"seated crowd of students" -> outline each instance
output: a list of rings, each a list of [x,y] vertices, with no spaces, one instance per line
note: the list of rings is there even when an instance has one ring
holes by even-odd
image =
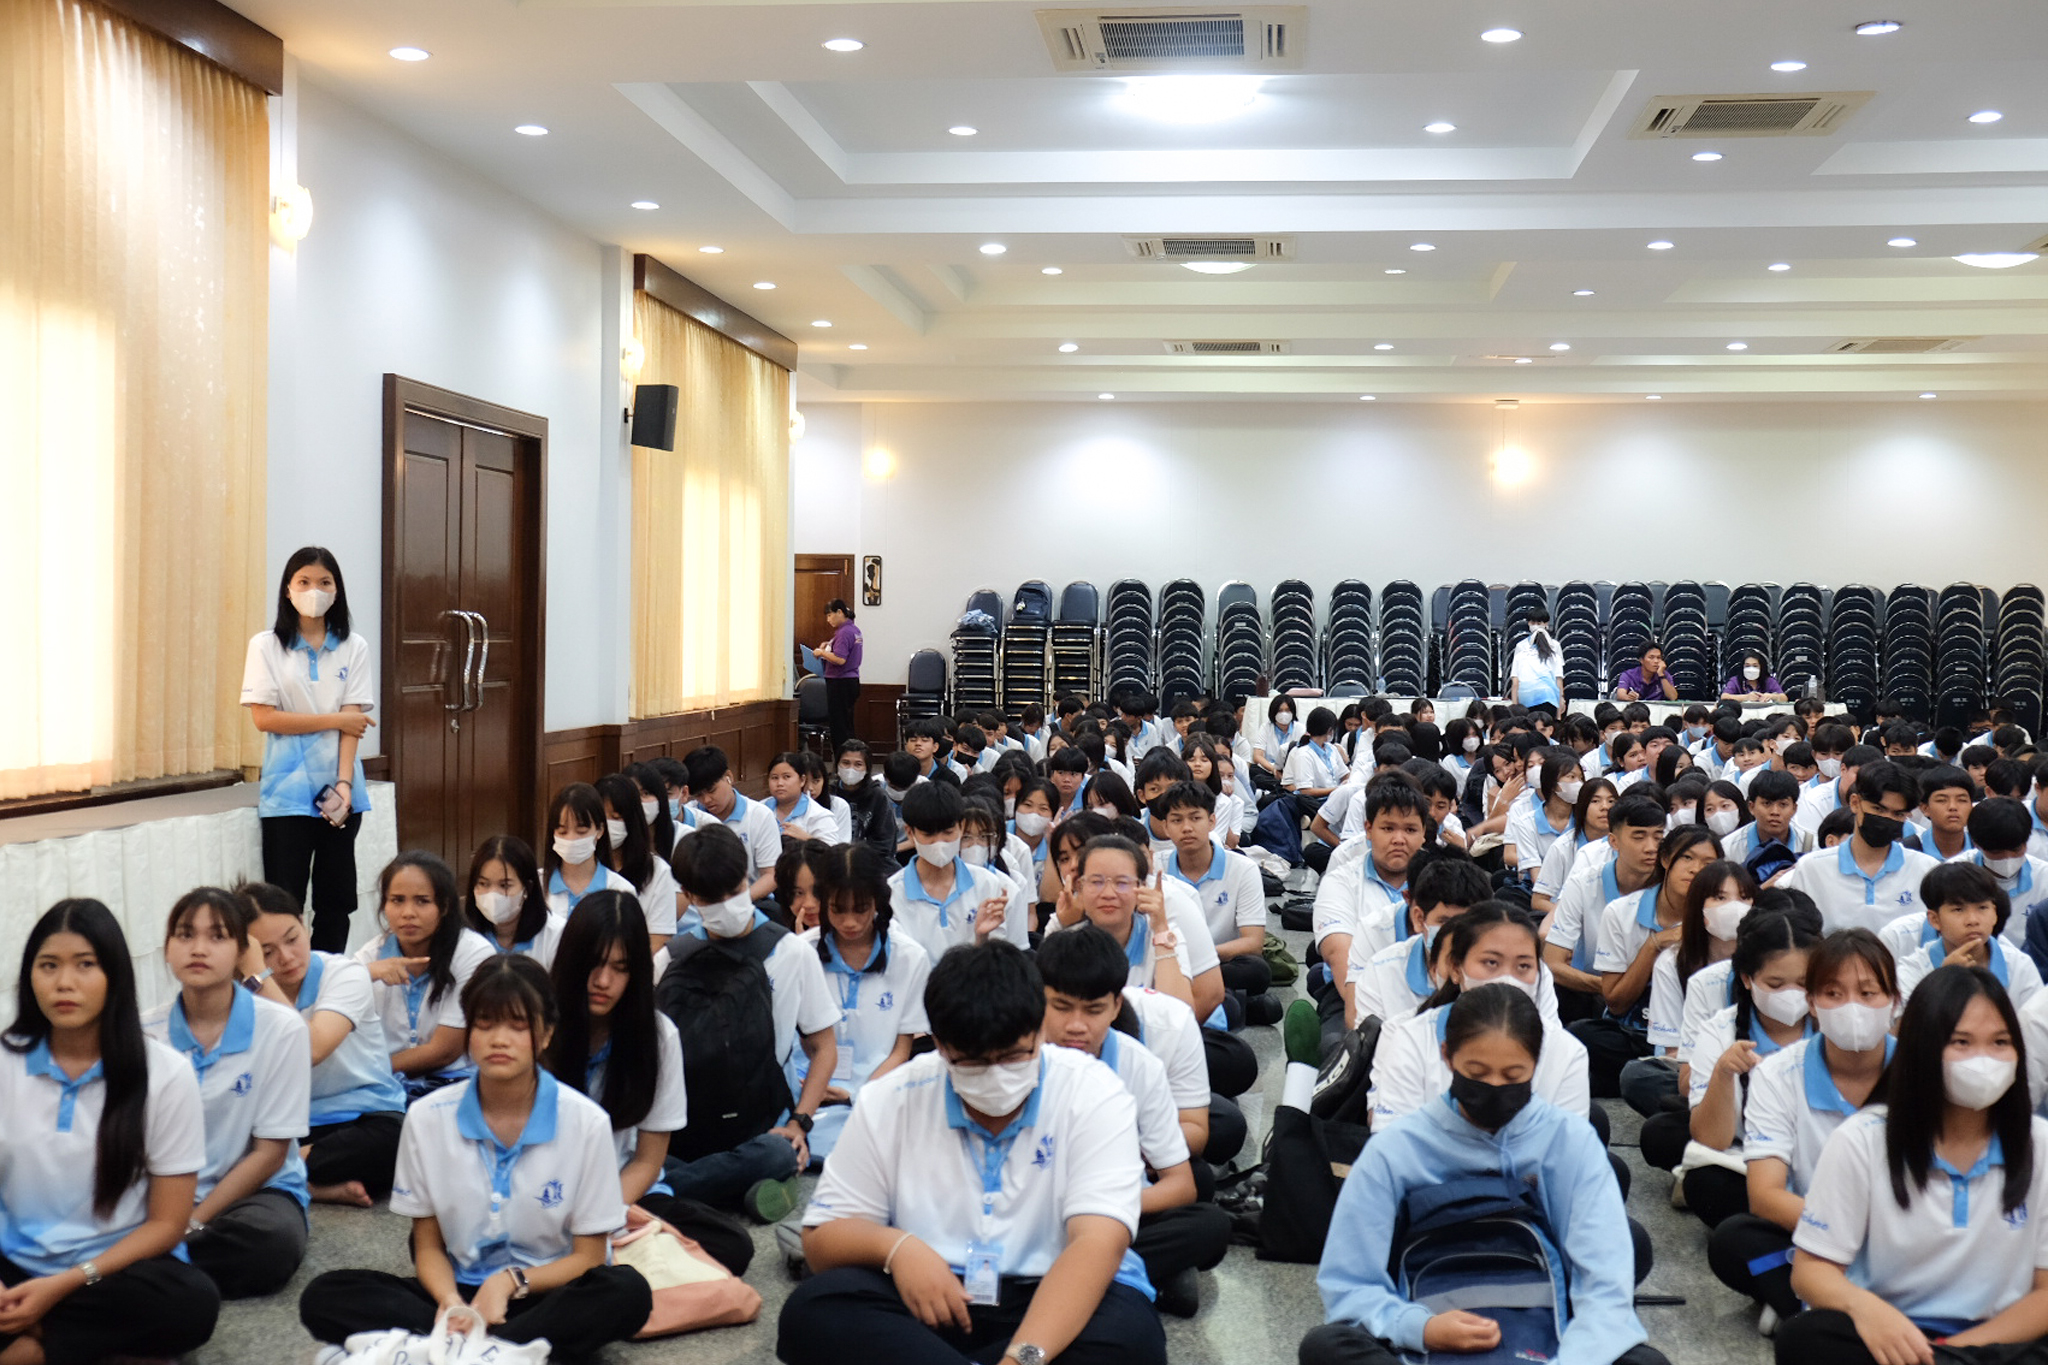
[[[2048,805],[2025,732],[2001,723],[1978,745],[1892,719],[1871,737],[1809,705],[1762,722],[1696,707],[1657,726],[1642,702],[1559,718],[1548,706],[1474,706],[1438,731],[1430,706],[1278,697],[1246,737],[1241,703],[1157,705],[1137,692],[1103,703],[913,722],[899,752],[777,755],[762,800],[742,796],[716,747],[563,788],[549,804],[545,856],[512,835],[484,840],[463,877],[431,853],[404,852],[381,871],[378,934],[351,956],[314,950],[293,895],[268,884],[194,889],[168,911],[162,952],[177,995],[144,1016],[128,941],[104,904],[60,901],[30,931],[0,1077],[0,1365],[178,1355],[209,1338],[221,1300],[278,1292],[307,1256],[309,1203],[389,1207],[410,1220],[411,1275],[330,1269],[302,1291],[300,1320],[340,1360],[351,1335],[462,1324],[575,1361],[638,1333],[654,1306],[646,1279],[610,1255],[613,1235],[658,1218],[740,1276],[754,1257],[745,1216],[776,1229],[798,1284],[776,1327],[781,1360],[1164,1362],[1161,1313],[1198,1313],[1201,1275],[1248,1233],[1314,1261],[1328,1317],[1298,1348],[1315,1365],[1516,1350],[1546,1309],[1460,1309],[1454,1240],[1472,1209],[1517,1224],[1555,1270],[1555,1359],[1658,1365],[1632,1300],[1651,1263],[1598,1097],[1643,1113],[1642,1154],[1700,1219],[1715,1274],[1761,1303],[1781,1360],[2048,1362],[2048,1238],[2037,1235],[2035,1107],[2048,1092]],[[1294,965],[1267,931],[1273,860],[1317,868],[1306,998],[1282,1007],[1273,973]],[[1282,1021],[1289,1068],[1259,1169],[1238,1100],[1259,1078],[1244,1026]]]

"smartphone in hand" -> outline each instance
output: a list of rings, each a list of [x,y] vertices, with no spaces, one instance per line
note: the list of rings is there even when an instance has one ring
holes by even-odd
[[[350,813],[350,803],[333,784],[323,787],[315,798],[316,810],[332,823],[338,826],[346,821]]]

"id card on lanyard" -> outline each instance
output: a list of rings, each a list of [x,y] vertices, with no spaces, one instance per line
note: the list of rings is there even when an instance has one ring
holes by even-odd
[[[851,1088],[855,1075],[855,1062],[852,1023],[856,1014],[860,990],[860,973],[847,974],[841,986],[842,1012],[835,1028],[836,1040],[836,1060],[831,1082],[843,1089]]]
[[[964,1256],[962,1279],[971,1306],[994,1306],[1000,1303],[1000,1267],[1003,1251],[1002,1243],[989,1240],[995,1201],[1001,1190],[1003,1164],[1023,1127],[1015,1121],[1001,1138],[962,1130],[961,1139],[971,1163],[976,1165],[981,1176],[983,1188],[978,1235],[968,1243]],[[981,1149],[978,1159],[973,1146],[978,1139]]]

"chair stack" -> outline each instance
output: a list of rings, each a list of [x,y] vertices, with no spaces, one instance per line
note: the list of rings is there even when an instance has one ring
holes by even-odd
[[[1738,676],[1743,656],[1753,652],[1765,660],[1767,669],[1788,685],[1780,662],[1773,653],[1773,603],[1777,590],[1775,585],[1743,584],[1729,592],[1721,635],[1721,661],[1719,674],[1722,679]],[[1712,613],[1712,588],[1710,583],[1710,622]]]
[[[944,715],[947,710],[946,686],[947,668],[944,656],[938,650],[926,648],[915,652],[908,663],[905,689],[897,702],[898,746],[902,743],[904,727],[912,720]]]
[[[1428,667],[1428,644],[1423,593],[1412,581],[1398,580],[1387,585],[1381,597],[1379,617],[1379,688],[1389,696],[1414,698],[1427,695]],[[1369,670],[1365,681],[1370,691],[1373,679]],[[1333,620],[1336,609],[1333,597]]]
[[[1689,700],[1710,700],[1719,696],[1719,677],[1714,677],[1715,652],[1708,624],[1708,597],[1703,584],[1685,580],[1669,585],[1663,593],[1663,621],[1661,639],[1666,664],[1680,697]]]
[[[1324,690],[1334,693],[1339,686],[1358,686],[1371,690],[1376,679],[1373,621],[1373,595],[1368,585],[1359,580],[1346,579],[1332,587],[1323,640],[1322,669]]]
[[[1825,623],[1829,602],[1824,590],[1810,583],[1797,583],[1784,590],[1779,606],[1776,645],[1772,660],[1776,675],[1791,695],[1801,695],[1810,684],[1822,678],[1825,670]]]
[[[1462,580],[1449,589],[1441,676],[1446,695],[1454,695],[1448,689],[1455,685],[1473,689],[1473,695],[1493,695],[1497,691],[1491,597],[1488,586],[1476,580]]]
[[[1952,584],[1940,592],[1935,609],[1934,724],[1962,727],[1983,703],[1988,661],[1986,597],[1974,584]]]
[[[1884,610],[1883,600],[1874,589],[1863,585],[1850,585],[1836,590],[1829,615],[1826,643],[1825,672],[1829,697],[1867,715],[1877,699],[1879,679],[1878,656]]]
[[[1543,584],[1524,581],[1506,589],[1504,626],[1499,648],[1502,676],[1497,680],[1504,695],[1508,679],[1505,674],[1515,649],[1529,634],[1528,617],[1536,608],[1549,609],[1549,592]],[[1552,634],[1557,634],[1557,622],[1552,621]]]
[[[1219,588],[1215,683],[1212,694],[1219,697],[1253,693],[1266,672],[1266,635],[1254,588],[1247,584],[1233,581]]]
[[[1051,669],[1049,650],[1051,631],[1052,595],[1048,584],[1035,580],[1020,585],[1013,599],[1009,619],[1003,630],[1001,709],[1010,720],[1016,721],[1027,704],[1046,705],[1050,700]]]
[[[1619,584],[1614,590],[1608,616],[1607,649],[1607,685],[1610,692],[1619,677],[1639,663],[1643,645],[1651,638],[1656,599],[1648,585],[1639,581]]]
[[[1559,590],[1553,623],[1564,657],[1563,681],[1567,698],[1586,698],[1600,696],[1600,633],[1597,592],[1592,584],[1582,581],[1565,583]]]
[[[1893,589],[1886,602],[1882,633],[1882,661],[1879,669],[1878,696],[1899,699],[1906,717],[1922,722],[1932,717],[1935,655],[1933,596],[1927,588],[1905,583]]]
[[[1096,696],[1100,664],[1100,616],[1097,590],[1092,583],[1078,581],[1068,584],[1062,591],[1050,633],[1051,649],[1052,687],[1055,696],[1069,694],[1087,697]]]
[[[998,647],[1006,615],[1003,598],[991,589],[981,589],[969,597],[966,614],[981,612],[992,625],[959,623],[952,635],[953,706],[957,710],[995,710],[999,701],[998,676]]]
[[[1152,595],[1148,586],[1140,580],[1126,579],[1117,582],[1110,588],[1106,626],[1106,662],[1105,695],[1113,695],[1126,690],[1150,691],[1152,687],[1155,638]]]
[[[2040,733],[2044,698],[2044,666],[2048,666],[2048,638],[2044,638],[2044,618],[2048,618],[2048,606],[2040,589],[2028,583],[2010,588],[2000,601],[1992,676],[1994,694],[2013,710],[2016,721],[2032,734]]]
[[[1192,579],[1176,579],[1166,585],[1159,595],[1157,671],[1158,678],[1157,695],[1161,710],[1203,694],[1207,690],[1210,654],[1205,593]]]
[[[1314,689],[1320,687],[1321,671],[1315,624],[1315,604],[1313,590],[1301,580],[1289,579],[1276,586],[1271,597],[1271,632],[1270,643],[1271,687],[1276,693],[1298,689]],[[1221,696],[1233,695],[1226,690]],[[1369,633],[1367,643],[1369,661]]]

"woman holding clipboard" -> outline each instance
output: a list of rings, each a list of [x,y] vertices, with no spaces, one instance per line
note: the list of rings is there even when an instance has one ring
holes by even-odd
[[[376,698],[368,641],[352,633],[345,587],[338,563],[327,548],[308,546],[297,551],[286,561],[278,588],[275,624],[250,640],[240,700],[266,737],[259,800],[265,880],[290,892],[312,908],[312,947],[339,954],[347,949],[357,883],[353,844],[369,800],[357,751]]]

